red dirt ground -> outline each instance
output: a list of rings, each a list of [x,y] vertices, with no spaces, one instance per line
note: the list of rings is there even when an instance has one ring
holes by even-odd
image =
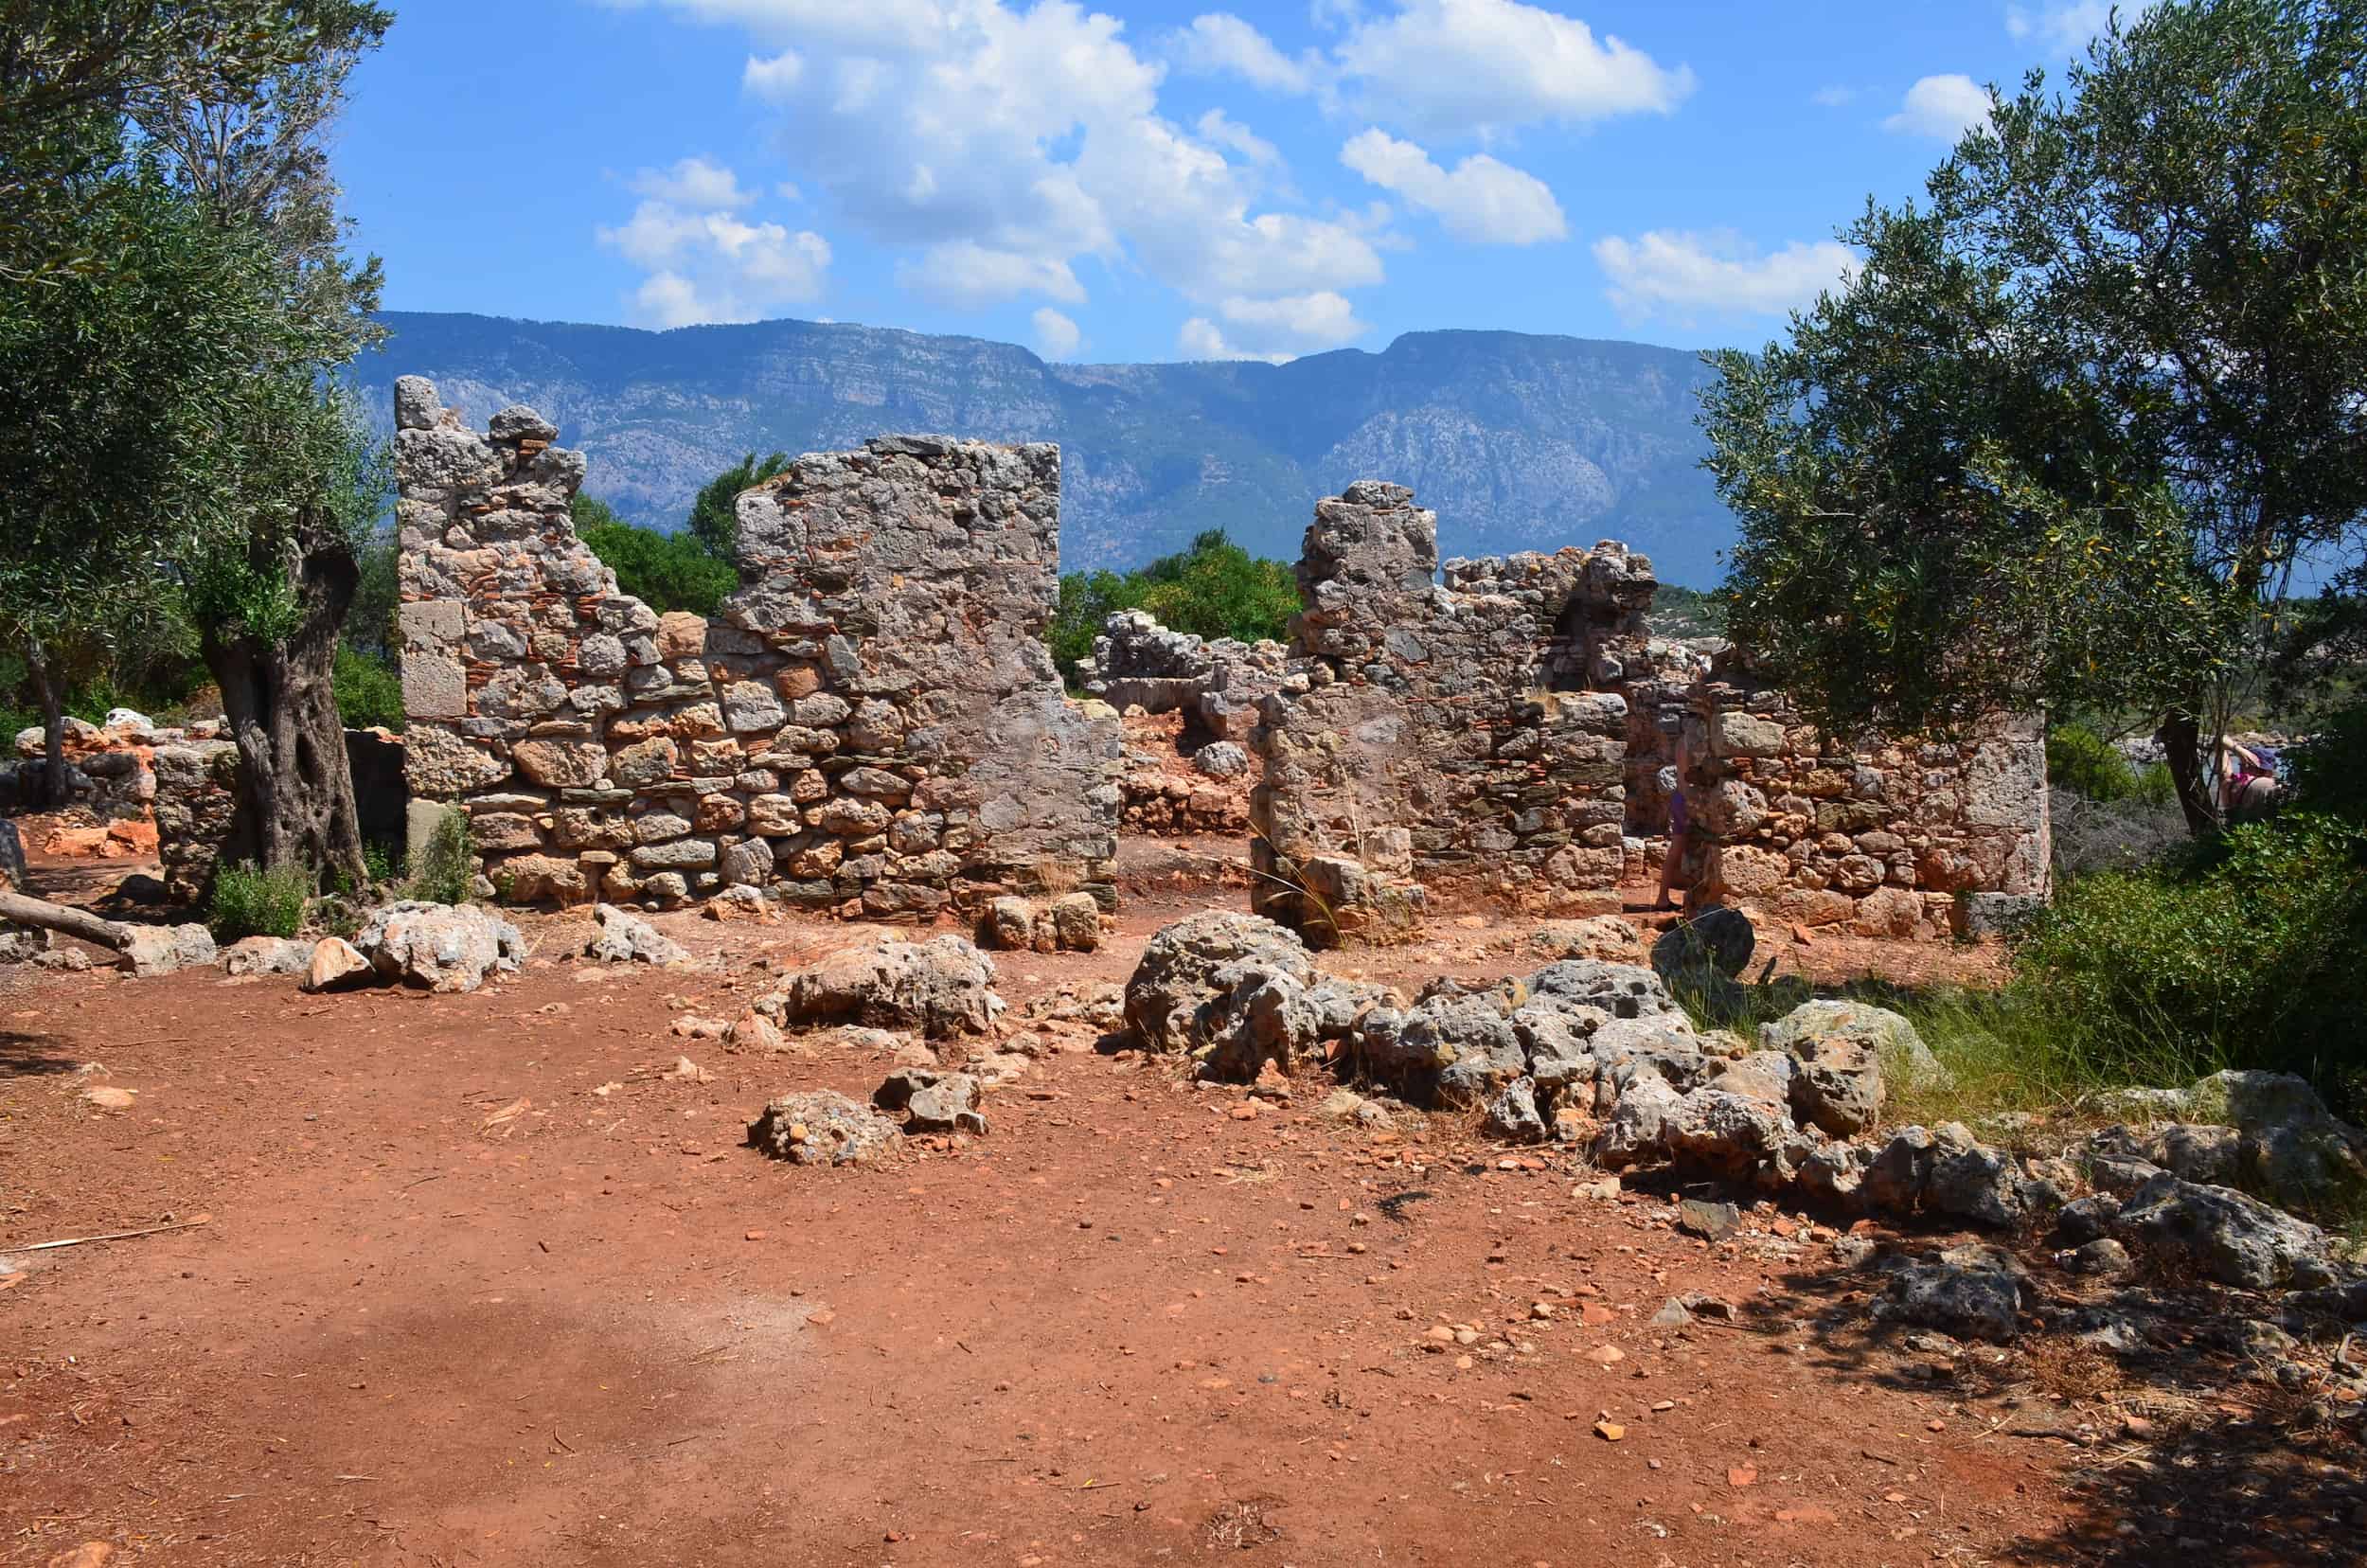
[[[528,921],[541,953],[523,976],[469,997],[300,995],[290,979],[28,974],[0,987],[0,1247],[205,1216],[205,1224],[132,1240],[19,1255],[0,1295],[0,1562],[454,1564],[1129,1563],[1219,1559],[1268,1563],[1821,1564],[2072,1559],[2115,1523],[2063,1489],[2063,1448],[2001,1434],[1956,1386],[1905,1378],[1862,1325],[1863,1285],[1772,1210],[1719,1249],[1674,1233],[1664,1198],[1577,1199],[1575,1161],[1554,1152],[1511,1169],[1443,1117],[1389,1139],[1319,1117],[1320,1082],[1244,1121],[1240,1092],[1189,1086],[1166,1064],[1095,1053],[1080,1037],[989,1101],[990,1136],[868,1170],[795,1169],[742,1147],[743,1126],[771,1094],[818,1085],[866,1095],[889,1061],[824,1038],[811,1053],[756,1059],[669,1035],[670,999],[724,1018],[771,982],[750,960],[794,961],[845,936],[831,926],[663,922],[721,972],[599,971],[560,960],[589,930],[581,915]],[[1101,954],[998,957],[1012,1009],[1068,982],[1122,979],[1151,930],[1237,892],[1163,892],[1148,867]],[[1520,926],[1448,924],[1424,947],[1337,961],[1388,976],[1507,972]],[[1741,1326],[1651,1327],[1664,1299],[1699,1288],[1742,1307]],[[96,1082],[136,1090],[132,1111],[99,1113],[80,1094]],[[658,1078],[682,1053],[713,1071],[705,1085]],[[1430,1327],[1471,1325],[1476,1344],[1431,1345]]]

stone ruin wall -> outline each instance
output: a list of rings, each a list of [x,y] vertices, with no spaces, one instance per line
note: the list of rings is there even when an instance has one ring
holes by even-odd
[[[1352,922],[1372,934],[1431,899],[1486,901],[1556,916],[1617,911],[1620,884],[1656,882],[1680,757],[1692,825],[1685,869],[1691,905],[1735,902],[1808,926],[1845,923],[1865,935],[1912,935],[1982,928],[2046,895],[2049,850],[2042,732],[2035,719],[1959,745],[1873,740],[1834,748],[1730,651],[1713,670],[1686,647],[1650,636],[1644,621],[1657,587],[1649,561],[1618,545],[1437,563],[1435,520],[1403,488],[1366,480],[1318,505],[1297,572],[1305,609],[1292,624],[1291,659],[1253,739],[1263,771],[1251,805],[1254,906],[1320,937]]]
[[[1653,765],[1661,747],[1657,729],[1634,736],[1626,694],[1614,686],[1648,661],[1643,614],[1654,589],[1647,562],[1617,546],[1448,562],[1440,583],[1435,513],[1416,508],[1405,488],[1366,480],[1318,505],[1297,572],[1305,610],[1292,622],[1293,659],[1282,688],[1265,702],[1255,741],[1264,775],[1252,799],[1253,903],[1301,929],[1334,922],[1341,910],[1369,903],[1383,921],[1396,900],[1469,895],[1546,914],[1615,911],[1628,857],[1627,789],[1630,768]]]
[[[586,467],[538,414],[512,406],[472,432],[415,376],[396,388],[401,626],[415,843],[443,808],[467,811],[489,881],[511,900],[685,901],[741,885],[796,906],[881,919],[926,919],[1013,887],[1082,886],[1111,904],[1119,741],[1113,718],[1066,700],[1042,639],[1058,596],[1059,453],[1052,445],[1001,446],[933,437],[883,437],[852,453],[810,454],[739,499],[738,560],[742,584],[713,619],[659,614],[626,594],[575,534],[568,510]]]
[[[2051,836],[2042,723],[2036,717],[1996,725],[1986,734],[1958,741],[1906,741],[1876,737],[1842,745],[1819,733],[1782,692],[1753,676],[1743,657],[1729,650],[1711,675],[1689,687],[1682,718],[1687,802],[1693,829],[1688,856],[1694,901],[1741,904],[1807,927],[1844,925],[1860,935],[1896,937],[1996,930],[2050,894]]]
[[[1148,612],[1137,610],[1113,613],[1095,640],[1094,655],[1078,667],[1083,690],[1122,711],[1136,706],[1152,715],[1182,711],[1201,730],[1217,739],[1245,743],[1258,722],[1261,700],[1279,687],[1290,650],[1282,643],[1261,640],[1251,644],[1229,638],[1208,640],[1164,627]]]

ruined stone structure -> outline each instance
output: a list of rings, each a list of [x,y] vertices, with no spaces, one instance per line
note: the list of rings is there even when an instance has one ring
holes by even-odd
[[[1740,653],[1729,650],[1710,676],[1688,689],[1683,724],[1684,784],[1693,828],[1688,857],[1693,903],[1739,903],[1808,927],[1843,923],[1866,935],[1901,936],[1990,928],[2048,896],[2050,850],[2043,728],[2035,716],[1960,742],[1908,742],[1876,737],[1842,745],[1808,725],[1785,695],[1753,675]]]
[[[1293,663],[1281,689],[1266,701],[1255,739],[1264,772],[1252,804],[1255,907],[1319,937],[1326,925],[1385,921],[1397,900],[1463,892],[1553,914],[1616,910],[1625,862],[1630,709],[1618,683],[1646,663],[1644,614],[1654,589],[1648,562],[1615,546],[1450,562],[1439,583],[1435,519],[1404,488],[1366,480],[1318,505],[1297,572],[1305,610],[1293,622]]]
[[[740,586],[713,620],[657,613],[627,595],[574,533],[568,511],[585,465],[531,409],[504,409],[482,435],[464,428],[423,379],[403,378],[397,390],[404,686],[413,812],[424,822],[439,804],[467,810],[492,884],[518,900],[603,898],[672,902],[748,884],[793,904],[878,918],[921,918],[1047,881],[1080,883],[1107,900],[1117,815],[1115,718],[1066,699],[1041,636],[1057,603],[1059,452],[930,437],[882,437],[855,453],[810,454],[739,501]]]
[[[1962,745],[1826,744],[1777,691],[1748,681],[1732,653],[1708,674],[1684,648],[1649,637],[1644,619],[1657,587],[1649,561],[1620,545],[1437,563],[1434,519],[1403,488],[1366,480],[1318,505],[1297,572],[1305,610],[1293,622],[1292,660],[1254,737],[1264,773],[1251,804],[1254,906],[1316,938],[1379,933],[1431,898],[1476,899],[1554,915],[1616,911],[1622,881],[1644,881],[1666,844],[1667,798],[1682,756],[1693,828],[1687,859],[1694,904],[1742,903],[1811,925],[1846,921],[1868,934],[1909,935],[1988,922],[2045,891],[2048,850],[2042,738],[2034,721]]]
[[[1262,699],[1280,686],[1289,651],[1284,645],[1269,641],[1246,643],[1229,637],[1211,641],[1166,628],[1145,610],[1112,613],[1095,640],[1094,656],[1079,666],[1082,688],[1122,711],[1138,706],[1150,715],[1181,711],[1201,728],[1219,739],[1244,742],[1256,723]]]

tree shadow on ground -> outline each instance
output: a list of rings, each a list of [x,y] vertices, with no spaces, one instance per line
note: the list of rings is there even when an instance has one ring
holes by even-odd
[[[62,1075],[73,1072],[80,1064],[62,1044],[51,1037],[13,1030],[0,1030],[0,1080],[14,1078]]]

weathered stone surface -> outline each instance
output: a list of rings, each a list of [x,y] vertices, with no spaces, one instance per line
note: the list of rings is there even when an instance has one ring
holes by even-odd
[[[245,938],[232,944],[222,955],[225,972],[234,977],[247,976],[296,974],[304,972],[311,957],[313,944],[293,939],[258,935]]]
[[[1207,1042],[1201,1010],[1254,977],[1283,977],[1304,993],[1315,982],[1312,961],[1295,933],[1255,915],[1212,912],[1195,915],[1163,928],[1152,936],[1126,987],[1125,1020],[1147,1050],[1193,1052]]]
[[[2193,1184],[2164,1171],[2145,1183],[2126,1203],[2114,1222],[2114,1234],[2124,1241],[2220,1283],[2259,1290],[2289,1285],[2319,1286],[2331,1281],[2324,1234],[2316,1227],[2229,1187]]]
[[[606,903],[595,905],[594,916],[597,929],[584,949],[584,956],[605,964],[638,962],[663,967],[688,961],[689,952],[656,930],[650,922]]]
[[[1763,1049],[1785,1051],[1806,1060],[1823,1041],[1852,1042],[1870,1046],[1885,1078],[1892,1083],[1918,1087],[1947,1084],[1949,1076],[1906,1018],[1893,1011],[1859,1002],[1820,1000],[1805,1003],[1782,1019],[1761,1026],[1758,1041]]]
[[[1003,1006],[993,989],[994,963],[963,937],[944,936],[921,944],[886,937],[839,950],[793,974],[760,1006],[789,1024],[854,1023],[880,1027],[914,1028],[932,1038],[987,1033]]]
[[[927,1068],[905,1068],[891,1074],[873,1096],[873,1104],[885,1112],[905,1114],[904,1130],[909,1132],[941,1132],[960,1130],[984,1131],[984,1123],[977,1111],[982,1086],[978,1078],[967,1072],[942,1072]]]
[[[771,1156],[796,1164],[842,1166],[870,1163],[892,1151],[899,1139],[897,1128],[888,1118],[837,1092],[826,1090],[787,1095],[771,1101],[749,1126],[747,1143]]]
[[[2003,1256],[1984,1248],[1956,1248],[1933,1258],[1902,1266],[1893,1275],[1874,1309],[1877,1318],[1931,1328],[1960,1339],[2010,1343],[2017,1333],[2022,1282]]]
[[[214,965],[218,952],[211,935],[203,924],[186,923],[175,927],[133,927],[131,942],[122,953],[118,963],[135,977],[154,977],[174,973],[184,969]]]
[[[1028,900],[1013,895],[989,900],[979,922],[978,940],[986,949],[1026,952],[1032,948],[1036,910]]]
[[[1090,952],[1098,950],[1102,937],[1100,906],[1091,894],[1070,893],[1052,900],[1045,912],[1058,951]]]
[[[454,906],[405,900],[377,910],[351,942],[382,978],[445,993],[474,991],[489,974],[517,972],[527,951],[523,936],[513,925],[477,905]]]
[[[313,947],[308,958],[299,989],[307,993],[317,994],[336,991],[367,983],[375,974],[374,967],[352,944],[340,937],[332,935],[321,938]]]
[[[1536,929],[1525,941],[1529,950],[1540,959],[1593,959],[1632,966],[1643,966],[1646,955],[1637,928],[1616,916],[1598,916],[1576,919],[1549,921]]]

